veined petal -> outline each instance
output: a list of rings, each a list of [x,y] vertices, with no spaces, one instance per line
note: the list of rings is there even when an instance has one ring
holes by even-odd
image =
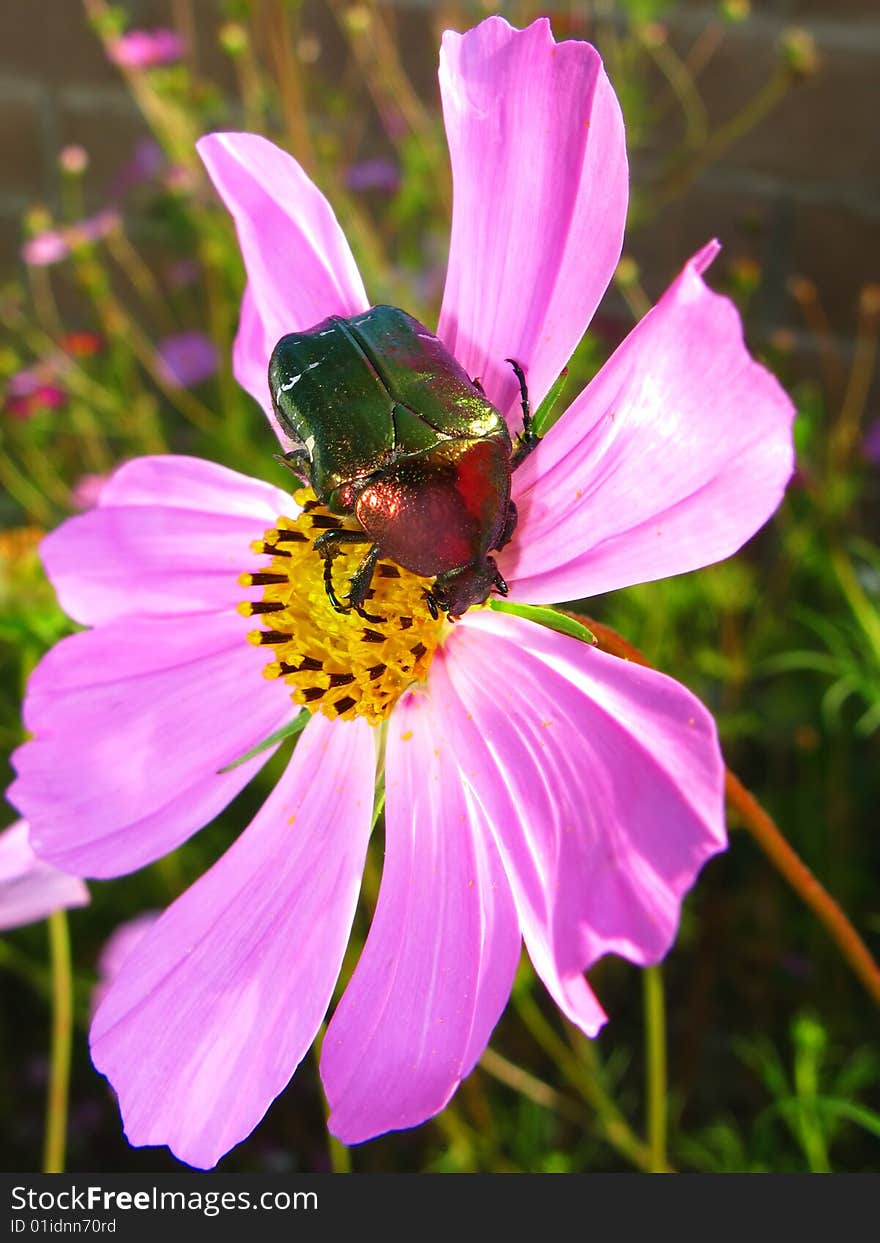
[[[627,207],[628,179],[623,124],[619,106],[596,50],[584,42],[554,42],[547,19],[541,18],[523,31],[513,29],[502,17],[491,17],[466,34],[444,33],[439,80],[453,172],[454,205],[448,275],[438,333],[471,376],[480,378],[492,401],[505,413],[518,408],[518,386],[506,356],[516,359],[526,371],[532,401],[537,406],[564,366],[584,332],[612,276],[620,253]]]
[[[362,956],[329,1026],[322,1046],[321,1073],[331,1110],[329,1127],[345,1144],[357,1143],[387,1131],[416,1125],[441,1110],[481,1054],[508,997],[519,954],[520,937],[511,895],[491,839],[475,831],[471,801],[462,785],[457,739],[443,729],[433,695],[415,693],[400,701],[390,721],[386,761],[386,858],[376,913]]]
[[[42,857],[80,875],[111,877],[138,868],[173,849],[222,810],[271,756],[271,748],[226,773],[219,772],[274,732],[297,711],[283,682],[264,679],[265,652],[247,643],[246,632],[254,623],[235,614],[203,614],[187,618],[124,618],[62,640],[43,659],[31,676],[24,711],[25,726],[35,735],[12,756],[18,776],[7,796],[30,822],[32,844]]]
[[[45,918],[54,911],[86,905],[89,900],[88,890],[82,880],[60,871],[39,859],[29,845],[27,823],[21,819],[0,833],[0,932]]]
[[[722,559],[737,551],[776,510],[793,467],[792,403],[772,375],[749,357],[739,316],[731,301],[710,291],[700,276],[719,248],[715,242],[695,256],[649,314],[638,325],[514,477],[514,495],[519,512],[518,536],[499,562],[518,599],[540,602],[576,599],[692,570]]]
[[[206,1169],[247,1136],[288,1081],[317,1033],[338,976],[354,913],[372,817],[375,748],[373,732],[365,722],[337,723],[315,716],[303,734],[288,769],[258,815],[230,850],[147,930],[120,970],[95,1015],[91,1036],[93,1061],[118,1092],[127,1137],[134,1146],[164,1144],[190,1165]]]
[[[254,568],[255,560],[249,545],[284,512],[294,516],[298,509],[291,497],[276,487],[209,462],[169,455],[136,459],[120,467],[102,488],[97,508],[62,524],[42,541],[40,554],[63,609],[78,623],[96,625],[127,615],[178,615],[233,608],[249,594],[236,581],[243,570]]]
[[[248,278],[248,287],[234,359],[236,377],[271,416],[272,409],[266,376],[271,351],[284,333],[306,330],[329,315],[351,316],[368,308],[367,297],[351,251],[328,202],[293,157],[258,135],[243,133],[215,133],[202,138],[196,146],[210,176],[235,221]]]
[[[681,901],[707,858],[724,848],[723,767],[711,716],[691,693],[671,679],[514,616],[485,611],[468,613],[446,645],[447,660],[432,668],[432,692],[449,703],[459,730],[459,746],[468,759],[463,776],[495,836],[514,895],[526,944],[536,968],[565,1014],[592,1035],[604,1019],[580,972],[610,951],[641,964],[656,962],[669,950],[677,928]]]

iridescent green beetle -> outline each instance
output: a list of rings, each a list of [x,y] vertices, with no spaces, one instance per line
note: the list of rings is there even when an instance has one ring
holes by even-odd
[[[504,595],[509,591],[490,553],[508,543],[516,524],[516,509],[510,498],[512,471],[536,444],[522,369],[511,359],[521,387],[524,427],[514,447],[504,417],[487,399],[478,381],[472,381],[438,338],[405,311],[384,305],[347,319],[333,315],[305,332],[287,334],[276,345],[269,364],[269,383],[275,415],[294,447],[283,458],[292,470],[311,485],[318,500],[334,514],[355,517],[360,529],[328,529],[313,545],[325,561],[325,584],[330,602],[339,612],[355,611],[373,621],[363,608],[375,566],[380,556],[434,582],[425,600],[435,618],[442,609],[452,618],[487,599],[493,589]],[[343,546],[360,543],[371,546],[351,579],[347,599],[339,600],[332,581],[332,561]]]

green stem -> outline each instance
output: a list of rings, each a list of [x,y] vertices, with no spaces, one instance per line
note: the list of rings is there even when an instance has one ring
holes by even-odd
[[[833,548],[831,554],[831,563],[840,586],[854,615],[873,649],[875,657],[880,661],[880,619],[869,598],[863,589],[849,557],[839,548]]]
[[[633,1131],[623,1114],[606,1091],[601,1080],[600,1065],[595,1049],[586,1038],[578,1041],[579,1051],[575,1056],[553,1029],[532,998],[523,995],[514,998],[514,1005],[525,1026],[539,1045],[555,1061],[561,1072],[570,1084],[595,1111],[597,1128],[607,1143],[644,1173],[651,1170],[651,1155],[649,1149]]]
[[[643,996],[645,1031],[647,1134],[651,1158],[651,1172],[655,1173],[668,1171],[666,1147],[667,1119],[667,1068],[665,1002],[662,968],[658,965],[646,968],[643,972]]]
[[[70,946],[67,917],[64,911],[55,911],[48,917],[52,998],[52,1022],[50,1064],[43,1160],[43,1173],[64,1173],[65,1161],[73,1021],[73,988]]]
[[[351,1156],[349,1148],[344,1145],[334,1136],[328,1132],[328,1151],[333,1172],[339,1174],[348,1174],[352,1172]]]

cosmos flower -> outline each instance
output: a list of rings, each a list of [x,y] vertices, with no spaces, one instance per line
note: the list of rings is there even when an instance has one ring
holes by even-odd
[[[119,227],[121,218],[113,208],[105,208],[91,216],[58,229],[45,230],[26,241],[21,248],[21,255],[24,262],[31,266],[51,266],[67,258],[73,250],[80,246],[102,240]]]
[[[161,374],[169,385],[177,387],[190,387],[200,383],[214,374],[220,365],[216,347],[203,332],[188,331],[167,336],[158,343],[157,350]]]
[[[116,38],[109,47],[108,54],[113,62],[122,67],[137,69],[146,69],[169,64],[180,60],[184,53],[185,45],[176,31],[166,28],[158,28],[153,30],[131,30]]]
[[[92,1025],[92,1058],[117,1090],[130,1143],[167,1145],[188,1164],[208,1167],[251,1131],[309,1048],[333,995],[353,917],[373,816],[378,761],[385,775],[385,864],[368,941],[323,1038],[321,1066],[333,1133],[348,1144],[419,1123],[441,1109],[478,1060],[507,1001],[523,940],[537,973],[566,1017],[591,1036],[606,1018],[582,971],[610,951],[641,965],[658,961],[673,943],[682,899],[705,860],[724,847],[723,766],[710,713],[679,683],[515,614],[474,607],[454,625],[428,615],[424,580],[380,562],[369,607],[379,624],[330,609],[312,539],[333,521],[313,500],[195,459],[157,456],[124,464],[103,488],[97,508],[68,522],[43,542],[43,559],[65,610],[88,630],[61,641],[32,675],[24,715],[34,739],[18,751],[11,797],[32,821],[35,844],[49,860],[86,875],[117,876],[171,851],[229,804],[274,749],[254,750],[308,707],[313,710],[285,771],[258,814],[227,853],[147,930],[105,997]],[[776,509],[792,468],[791,404],[773,378],[747,355],[736,309],[701,278],[718,247],[712,242],[693,259],[513,477],[520,526],[497,560],[516,604],[574,600],[699,567],[733,554]],[[546,19],[521,32],[493,17],[465,35],[445,34],[439,76],[455,186],[452,237],[439,337],[517,428],[520,395],[506,356],[520,360],[537,405],[572,353],[610,280],[619,256],[628,200],[621,111],[593,47],[553,41]],[[238,379],[270,413],[266,362],[280,335],[370,306],[355,263],[328,202],[291,157],[253,134],[214,134],[200,141],[201,158],[235,219],[248,277],[233,360]],[[356,560],[332,563],[342,583]]]
[[[38,858],[28,843],[28,825],[21,819],[0,833],[0,932],[45,918],[56,910],[83,906],[89,902],[88,890],[82,880],[62,872]]]

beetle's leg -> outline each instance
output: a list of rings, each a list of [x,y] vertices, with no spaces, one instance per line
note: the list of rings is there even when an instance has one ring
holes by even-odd
[[[274,454],[275,459],[288,469],[301,481],[308,483],[310,479],[309,469],[310,465],[310,459],[308,453],[305,449],[295,449],[283,454]]]
[[[492,584],[500,595],[505,596],[509,595],[509,587],[506,581],[499,571],[494,558],[490,556],[486,558],[486,565],[492,574]]]
[[[431,591],[426,591],[425,598],[427,606],[433,620],[438,620],[440,615],[439,607],[436,599]]]
[[[479,377],[474,377],[471,381],[472,385],[485,397],[485,390],[483,386]]]
[[[332,561],[341,551],[341,544],[371,543],[371,537],[364,532],[342,529],[331,529],[326,531],[314,541],[313,547],[324,560],[324,583],[327,596],[334,610],[344,614],[350,612],[351,606],[342,603],[336,595],[332,579]]]
[[[384,617],[373,615],[367,612],[363,607],[363,603],[367,596],[380,551],[378,543],[373,545],[356,570],[349,583],[348,603],[361,617],[370,622],[376,623],[386,621]]]
[[[520,364],[511,358],[504,359],[513,367],[520,389],[523,424],[522,432],[517,436],[515,445],[510,460],[511,470],[516,469],[534,449],[541,439],[533,429],[533,421],[525,374]]]

